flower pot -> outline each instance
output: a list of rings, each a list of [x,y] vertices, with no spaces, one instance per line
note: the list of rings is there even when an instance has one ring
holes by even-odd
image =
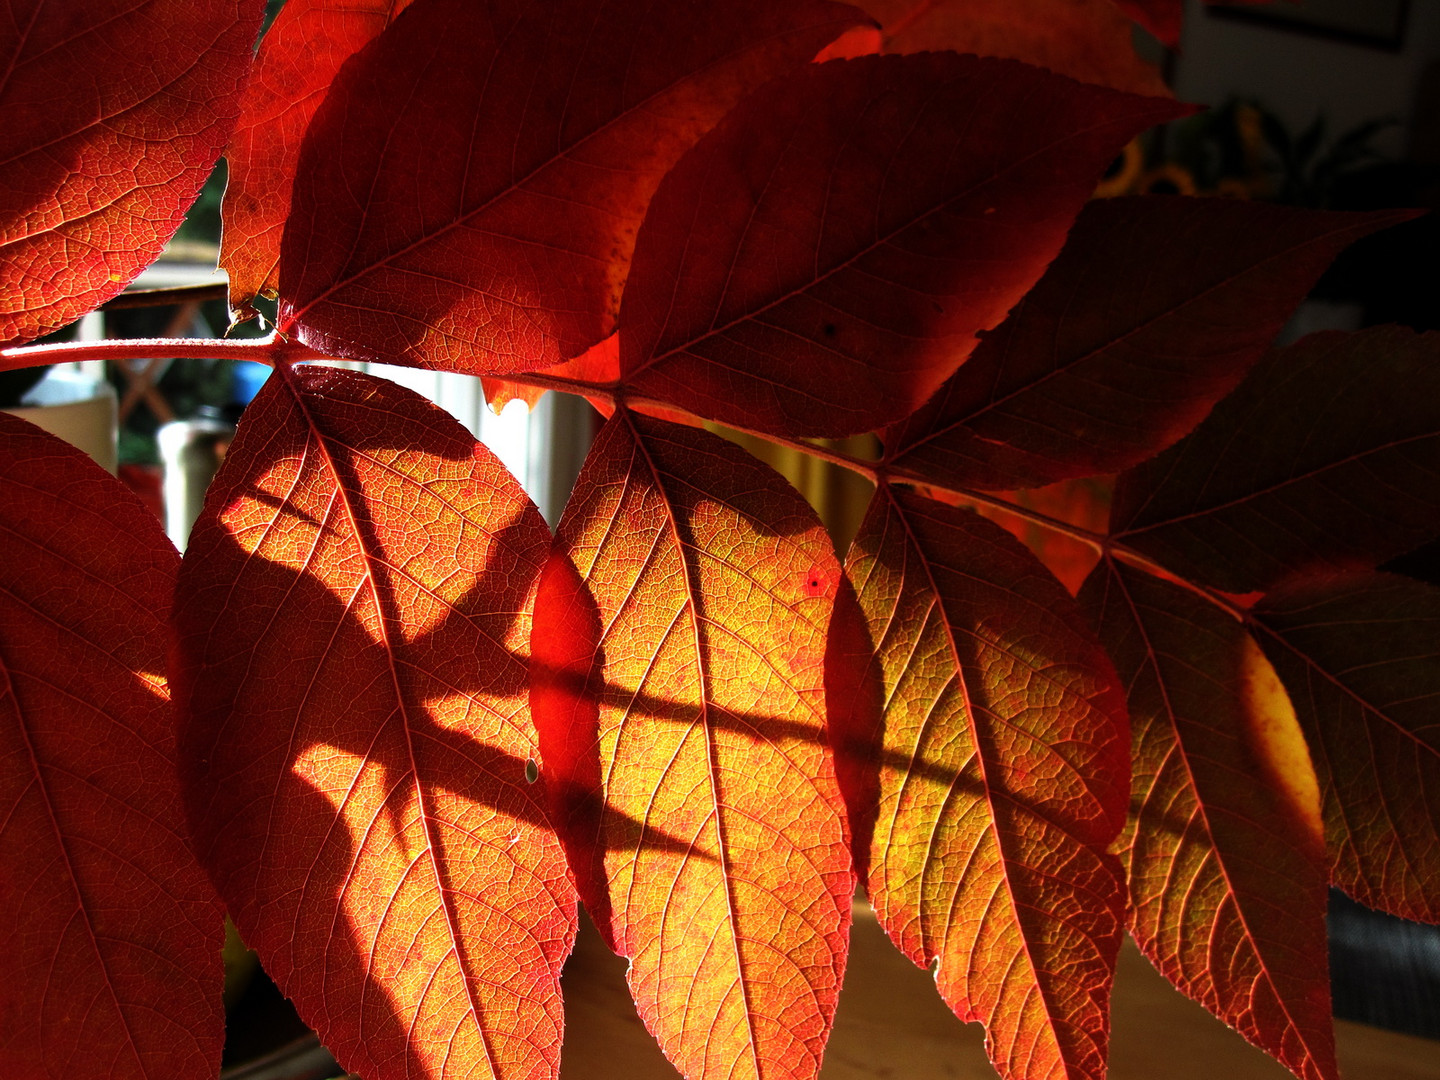
[[[118,467],[117,439],[118,435],[117,399],[114,389],[106,382],[75,370],[79,365],[64,365],[54,369],[24,397],[22,405],[3,410],[30,422],[79,448],[113,475]]]

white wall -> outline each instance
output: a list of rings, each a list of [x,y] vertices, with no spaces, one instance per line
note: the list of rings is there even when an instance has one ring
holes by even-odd
[[[1369,119],[1396,115],[1407,129],[1417,82],[1426,62],[1440,57],[1440,1],[1411,0],[1403,49],[1398,53],[1363,45],[1333,41],[1290,30],[1217,17],[1204,10],[1200,0],[1187,0],[1185,28],[1175,74],[1175,90],[1181,100],[1218,106],[1231,95],[1254,99],[1279,116],[1294,133],[1304,129],[1319,112],[1326,116],[1329,138]],[[1404,128],[1389,131],[1375,145],[1390,155],[1403,156],[1408,142]],[[1350,0],[1360,7],[1369,0]]]

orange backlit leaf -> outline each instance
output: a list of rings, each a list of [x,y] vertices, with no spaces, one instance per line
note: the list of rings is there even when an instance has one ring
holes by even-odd
[[[274,296],[279,289],[278,268],[282,235],[291,204],[291,193],[302,137],[342,63],[383,30],[409,0],[288,0],[266,33],[225,154],[228,166],[227,187],[223,204],[220,267],[228,274],[231,309],[244,313],[258,293]]]
[[[902,951],[919,966],[935,966],[940,993],[961,1019],[985,1023],[990,1057],[1004,1078],[1104,1077],[1109,1033],[1109,994],[1122,931],[1124,899],[1119,862],[1106,850],[1123,824],[1129,767],[1123,695],[1115,674],[1072,599],[1019,542],[977,515],[882,486],[847,558],[846,570],[864,620],[867,645],[837,607],[837,629],[850,639],[834,649],[829,703],[849,801],[863,821],[865,801],[875,797],[872,838],[856,862],[868,862],[868,892],[881,923]],[[852,756],[868,757],[880,780],[869,791],[852,789],[862,770]],[[869,676],[854,673],[868,662]]]
[[[1032,488],[1072,477],[1121,471],[1163,450],[1192,429],[1268,349],[1294,309],[1338,253],[1360,237],[1411,218],[1415,212],[1337,213],[1226,199],[1143,196],[1092,201],[1085,208],[1055,262],[1003,323],[983,339],[969,359],[924,408],[885,435],[891,471],[925,481],[991,489]]]
[[[1098,567],[1079,595],[1128,687],[1134,763],[1130,819],[1120,847],[1130,885],[1130,931],[1148,958],[1176,986],[1305,1080],[1336,1080],[1325,929],[1327,876],[1318,787],[1295,713],[1270,664],[1241,623],[1181,586],[1108,561]]]
[[[563,1023],[557,977],[575,934],[575,903],[539,784],[526,783],[538,749],[528,719],[525,647],[531,598],[549,540],[545,524],[512,477],[455,421],[407,390],[356,372],[280,368],[256,398],[190,539],[177,593],[176,700],[180,710],[183,778],[197,849],[248,944],[344,1067],[369,1079],[556,1076]]]
[[[1332,882],[1365,904],[1407,918],[1440,924],[1440,810],[1434,795],[1440,787],[1440,597],[1440,589],[1413,580],[1385,574],[1359,573],[1321,581],[1297,582],[1266,595],[1253,610],[1261,629],[1259,640],[1287,686],[1311,747],[1322,790]]]
[[[0,7],[0,104],[6,119],[0,127],[0,345],[17,344],[64,325],[117,294],[158,256],[198,193],[223,148],[238,108],[264,6],[259,0],[86,0],[82,3],[8,0]]]
[[[587,909],[614,950],[631,959],[628,980],[642,1019],[679,1070],[693,1078],[814,1077],[831,1027],[847,950],[852,880],[842,805],[824,727],[822,666],[827,625],[840,572],[829,539],[809,506],[778,474],[714,434],[619,410],[602,430],[566,509],[536,602],[531,693],[553,812]]]
[[[0,413],[0,788],[0,957],[0,1073],[17,1080],[102,1074],[111,1080],[204,1080],[217,1074],[224,1031],[220,998],[223,909],[183,838],[185,831],[170,707],[164,678],[166,617],[179,560],[156,520],[127,489],[74,448],[19,419]]]
[[[758,89],[691,150],[662,181],[642,226],[621,317],[621,374],[626,387],[709,419],[768,432],[837,436],[873,430],[916,409],[970,353],[977,332],[997,325],[1051,261],[1105,165],[1136,132],[1186,111],[1174,103],[1087,86],[1014,62],[930,52],[912,56],[874,56],[812,65]]]
[[[1117,482],[1111,520],[1116,539],[1155,558],[1169,570],[1235,594],[1265,589],[1295,573],[1325,573],[1371,567],[1415,548],[1440,533],[1440,333],[1419,334],[1393,325],[1353,333],[1318,333],[1268,355],[1192,434],[1157,457],[1123,473]]]
[[[419,0],[341,70],[311,123],[297,166],[291,218],[281,247],[282,329],[329,355],[495,375],[544,368],[580,354],[613,332],[637,230],[657,183],[680,155],[756,83],[809,61],[821,47],[864,18],[853,8],[823,0],[676,0],[655,6],[616,0]]]
[[[1170,95],[1157,67],[1139,58],[1132,45],[1130,24],[1110,0],[864,0],[858,5],[881,23],[881,48],[890,54],[945,50],[1018,60],[1085,82],[1149,96]]]

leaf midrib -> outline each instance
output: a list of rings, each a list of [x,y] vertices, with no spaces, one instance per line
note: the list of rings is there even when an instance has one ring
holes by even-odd
[[[1207,802],[1201,795],[1190,762],[1190,756],[1175,720],[1179,713],[1172,704],[1168,686],[1161,673],[1160,652],[1153,646],[1151,635],[1140,615],[1138,605],[1117,566],[1108,558],[1104,564],[1123,596],[1131,618],[1143,641],[1147,663],[1153,670],[1169,730],[1177,747],[1189,790],[1195,800],[1196,810],[1202,819],[1206,836],[1211,840],[1213,853],[1245,935],[1258,960],[1262,955],[1255,943],[1262,940],[1251,928],[1246,906],[1240,902],[1245,894],[1236,888],[1226,861],[1214,839]],[[1312,1051],[1308,1037],[1291,1012],[1289,1001],[1276,985],[1267,960],[1261,960],[1261,968],[1290,1029],[1305,1048],[1306,1057],[1319,1069],[1318,1062],[1323,1060]],[[1169,890],[1169,872],[1167,868],[1166,890],[1164,896]],[[1179,860],[1171,858],[1171,870]]]
[[[298,375],[289,365],[279,364],[276,368],[286,389],[290,392],[331,477],[350,528],[353,543],[362,560],[365,580],[376,608],[380,642],[386,657],[401,723],[421,825],[441,910],[445,915],[447,934],[460,966],[465,998],[484,1052],[486,1066],[493,1080],[499,1080],[495,1053],[480,1002],[476,999],[469,974],[468,949],[457,924],[458,916],[454,910],[441,859],[441,847],[433,832],[427,793],[421,781],[422,771],[415,751],[408,699],[402,689],[397,664],[396,648],[391,639],[392,628],[380,592],[374,564],[385,562],[372,554],[365,542],[358,516],[329,445],[329,439],[306,403]]]
[[[695,662],[700,684],[700,722],[705,741],[712,811],[714,815],[717,844],[716,860],[723,881],[727,908],[727,926],[748,1036],[747,1043],[756,1080],[765,1076],[760,1066],[753,1002],[741,955],[739,927],[719,789],[719,773],[714,736],[709,719],[711,707],[708,672],[700,635],[700,621],[695,600],[697,593],[684,543],[679,531],[678,515],[670,493],[662,480],[662,473],[647,447],[630,411],[622,406],[615,413],[623,418],[632,441],[642,458],[666,510],[666,524],[679,561],[686,599],[684,607],[689,609]]]

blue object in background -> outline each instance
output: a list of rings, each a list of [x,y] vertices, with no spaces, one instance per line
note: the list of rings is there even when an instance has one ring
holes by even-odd
[[[232,393],[234,402],[240,405],[247,405],[256,395],[272,371],[270,366],[255,361],[239,361],[234,364],[232,373],[233,383]]]

